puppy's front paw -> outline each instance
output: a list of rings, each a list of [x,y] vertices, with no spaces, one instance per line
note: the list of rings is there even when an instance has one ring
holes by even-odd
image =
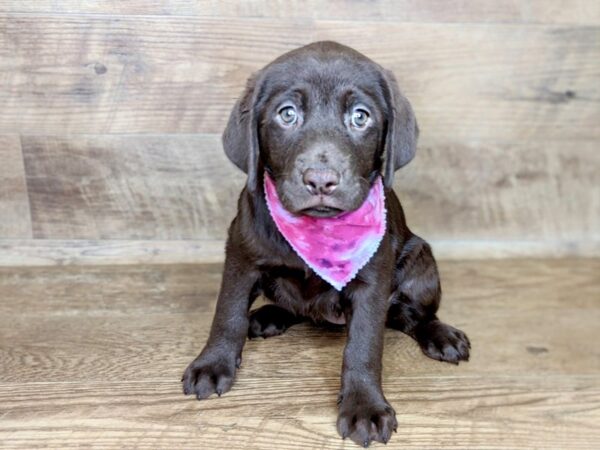
[[[233,358],[228,355],[220,355],[209,352],[205,350],[187,367],[182,377],[183,387],[183,391],[185,395],[195,394],[198,400],[206,398],[215,393],[220,396],[231,389],[235,375],[236,369],[239,365],[240,358]]]
[[[376,395],[360,392],[340,395],[340,409],[337,424],[338,431],[343,438],[349,437],[356,443],[364,447],[368,447],[372,441],[376,441],[386,444],[389,440],[393,431],[396,431],[397,423],[394,410],[380,394]]]

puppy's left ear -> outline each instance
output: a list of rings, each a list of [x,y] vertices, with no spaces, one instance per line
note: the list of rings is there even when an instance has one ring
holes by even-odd
[[[407,164],[412,160],[415,154],[419,130],[412,107],[407,99],[403,96],[398,87],[397,81],[394,76],[390,71],[383,69],[382,72],[383,80],[382,85],[388,109],[387,126],[384,148],[384,165],[383,176],[384,186],[388,189],[392,188],[395,171]]]
[[[222,136],[222,143],[227,157],[239,168],[247,174],[247,186],[250,191],[255,191],[257,186],[257,175],[259,160],[259,152],[258,129],[256,106],[259,93],[259,81],[261,73],[259,72],[249,78],[245,89],[241,97],[235,104],[230,115],[227,125]]]

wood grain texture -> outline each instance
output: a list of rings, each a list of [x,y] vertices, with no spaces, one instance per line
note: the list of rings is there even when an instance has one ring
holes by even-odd
[[[41,372],[46,382],[166,380],[179,379],[180,372],[201,347],[207,338],[220,280],[220,266],[202,265],[158,266],[24,268],[0,268],[2,311],[0,322],[2,382],[37,382]],[[600,353],[596,345],[599,330],[595,325],[600,319],[600,259],[587,260],[513,260],[458,262],[444,262],[440,265],[445,298],[440,316],[468,333],[474,344],[471,363],[455,367],[425,358],[412,338],[387,329],[384,375],[469,377],[499,374],[592,375],[600,373]],[[246,377],[294,376],[300,363],[304,371],[330,377],[338,376],[344,338],[344,331],[328,330],[301,324],[277,339],[248,341],[244,355]]]
[[[64,240],[42,239],[0,239],[0,267],[30,266],[35,267],[75,265],[97,265],[168,264],[202,264],[223,262],[225,255],[225,241],[216,239],[164,241],[160,240]],[[533,240],[528,241],[518,240],[429,240],[437,260],[470,260],[516,258],[600,258],[600,241],[585,239],[580,241]]]
[[[600,7],[597,2],[586,0],[532,0],[525,2],[514,0],[481,1],[463,0],[453,0],[441,2],[437,0],[382,0],[360,1],[337,0],[324,2],[315,0],[300,1],[264,0],[237,1],[231,0],[220,1],[204,0],[129,0],[125,2],[117,0],[90,1],[70,0],[0,0],[0,12],[59,13],[162,15],[239,17],[313,18],[344,20],[378,20],[420,22],[474,22],[594,24],[600,24]]]
[[[184,264],[215,263],[224,261],[225,240],[216,239],[190,240],[143,240],[65,240],[43,239],[0,239],[0,266],[12,267],[20,266],[109,265],[151,264]],[[553,249],[542,245],[535,252],[531,249],[520,253],[558,257],[583,255],[588,250],[587,256],[600,254],[600,247],[579,249],[570,252],[570,247]],[[449,253],[455,260],[458,255],[467,253],[463,249],[464,244]],[[496,251],[497,257],[506,257],[506,253]],[[483,252],[469,252],[481,258]],[[489,248],[489,243],[484,246]],[[502,248],[509,246],[504,244]]]
[[[600,118],[598,76],[600,72],[600,27],[446,24],[330,21],[326,20],[209,18],[190,17],[0,14],[0,56],[6,88],[1,93],[0,130],[58,134],[67,133],[152,133],[221,132],[233,102],[238,97],[248,76],[281,53],[314,40],[334,39],[353,46],[395,72],[416,110],[424,137],[455,140],[461,142],[538,140],[568,142],[598,139]]]
[[[172,239],[224,238],[229,223],[235,215],[237,199],[244,182],[222,152],[214,148],[220,145],[214,136],[143,137],[93,136],[62,138],[27,136],[22,139],[33,221],[34,238],[67,239]]]
[[[440,244],[440,255],[492,257],[496,255],[525,254],[545,256],[597,255],[600,241],[600,163],[600,153],[595,142],[580,142],[575,149],[556,143],[525,142],[512,144],[464,145],[432,141],[425,138],[421,142],[416,159],[397,174],[395,189],[403,203],[409,224],[415,233]],[[26,136],[22,139],[32,213],[34,236],[41,239],[157,239],[224,240],[229,223],[236,213],[237,198],[246,177],[225,158],[218,135],[156,136]],[[93,242],[88,256],[95,254]],[[123,247],[124,251],[133,250],[133,245]],[[156,243],[159,252],[166,246]]]
[[[0,268],[0,447],[5,448],[70,447],[137,448],[356,448],[352,443],[342,442],[335,432],[336,404],[344,333],[301,324],[276,339],[248,341],[235,386],[226,396],[199,402],[181,395],[179,376],[206,338],[221,274],[220,265],[171,265],[165,266],[26,268]],[[600,301],[600,260],[443,262],[441,270],[445,293],[441,317],[467,330],[473,343],[473,360],[457,367],[425,359],[411,339],[392,330],[386,332],[383,383],[387,398],[397,410],[400,426],[388,447],[395,448],[557,449],[594,448],[600,437],[600,359],[596,343],[599,337]]]
[[[0,135],[0,238],[31,238],[32,234],[29,205],[20,141],[18,135]]]
[[[357,449],[357,445],[340,439],[335,430],[336,409],[335,400],[339,383],[337,378],[312,377],[283,379],[275,376],[261,381],[238,381],[231,392],[218,399],[209,399],[200,404],[195,399],[183,398],[177,382],[153,381],[105,383],[101,382],[73,383],[0,384],[0,399],[10,413],[0,419],[0,433],[3,448],[68,448],[77,446],[119,449],[123,448],[276,449]],[[387,398],[397,409],[399,424],[398,431],[385,448],[398,449],[448,448],[499,449],[592,449],[600,437],[596,424],[599,419],[600,383],[597,377],[479,377],[467,379],[437,377],[414,379],[400,377],[383,382]]]
[[[487,240],[510,241],[528,240],[569,242],[593,247],[600,239],[600,149],[597,141],[581,142],[576,145],[568,145],[558,142],[507,142],[491,144],[480,143],[467,145],[430,141],[423,139],[413,162],[398,172],[395,187],[404,207],[408,222],[415,232],[433,240]]]

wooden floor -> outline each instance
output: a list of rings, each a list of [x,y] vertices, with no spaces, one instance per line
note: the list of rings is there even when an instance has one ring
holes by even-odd
[[[342,442],[335,431],[336,403],[344,333],[302,325],[277,338],[247,342],[234,388],[226,396],[200,402],[182,395],[179,379],[184,368],[201,348],[207,335],[220,279],[220,265],[169,265],[159,266],[0,268],[0,448],[16,448],[92,446],[106,448],[265,448],[278,450],[292,448],[356,448],[350,441]],[[471,362],[456,367],[427,359],[411,339],[391,329],[386,332],[383,385],[388,399],[397,411],[400,425],[388,448],[431,448],[600,448],[600,260],[500,260],[441,263],[445,297],[440,316],[468,333],[473,345]]]

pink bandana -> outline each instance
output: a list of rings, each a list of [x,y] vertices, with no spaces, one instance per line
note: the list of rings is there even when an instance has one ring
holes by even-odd
[[[372,257],[378,248],[386,229],[386,219],[385,198],[381,178],[378,177],[363,204],[356,210],[329,218],[318,218],[304,215],[296,216],[285,209],[279,200],[274,183],[265,172],[264,183],[266,200],[271,216],[280,232],[299,256],[313,271],[339,291],[350,282]]]

